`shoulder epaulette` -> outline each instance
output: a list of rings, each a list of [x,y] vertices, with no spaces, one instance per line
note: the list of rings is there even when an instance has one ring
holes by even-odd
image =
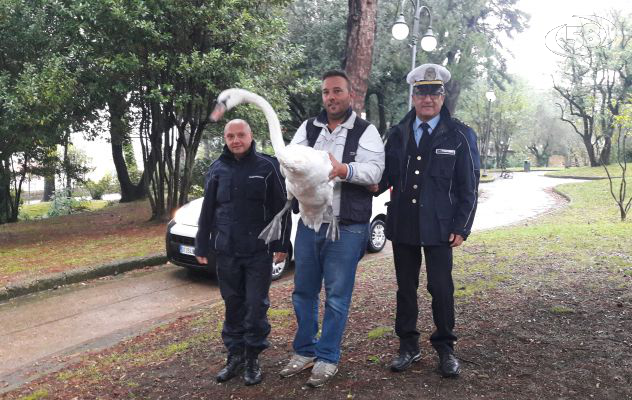
[[[459,118],[452,117],[453,122],[456,124],[461,126],[465,128],[469,128],[469,126],[463,122],[458,119]]]

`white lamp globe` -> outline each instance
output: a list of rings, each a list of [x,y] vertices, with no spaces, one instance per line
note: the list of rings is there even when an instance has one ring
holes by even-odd
[[[409,32],[409,28],[405,21],[404,16],[400,15],[395,22],[392,27],[392,36],[397,40],[403,40],[408,36]]]
[[[424,51],[429,52],[433,51],[436,48],[437,44],[437,40],[435,36],[431,34],[430,36],[428,33],[422,37],[421,42],[421,46]],[[430,29],[429,32],[431,32]]]

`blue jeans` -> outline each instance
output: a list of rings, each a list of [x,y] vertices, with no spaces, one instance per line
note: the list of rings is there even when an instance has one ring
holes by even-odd
[[[368,238],[368,224],[340,225],[340,240],[334,241],[324,239],[329,224],[323,224],[318,233],[307,227],[300,220],[295,241],[295,261],[296,265],[294,280],[295,286],[292,298],[298,325],[293,345],[295,352],[300,355],[314,357],[322,361],[337,364],[340,358],[340,346],[349,311],[355,279],[356,268],[366,249]],[[318,339],[319,297],[323,280],[325,285],[325,309],[321,334]]]

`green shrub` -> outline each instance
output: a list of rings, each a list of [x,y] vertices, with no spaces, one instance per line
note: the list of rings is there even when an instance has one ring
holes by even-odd
[[[90,194],[93,200],[101,200],[103,195],[110,191],[115,187],[116,183],[113,177],[110,173],[106,173],[101,179],[97,181],[87,180],[84,185]]]
[[[63,190],[58,193],[52,195],[47,215],[50,217],[52,217],[71,214],[73,211],[81,208],[79,201],[75,200],[74,198],[63,195],[64,191]]]

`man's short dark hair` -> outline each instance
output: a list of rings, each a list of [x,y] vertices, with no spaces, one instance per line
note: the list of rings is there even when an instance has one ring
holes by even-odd
[[[322,80],[323,81],[328,78],[333,77],[341,77],[346,80],[348,86],[348,90],[351,91],[352,87],[350,80],[348,76],[344,71],[340,70],[332,69],[334,70],[329,70],[323,74],[321,81]]]

